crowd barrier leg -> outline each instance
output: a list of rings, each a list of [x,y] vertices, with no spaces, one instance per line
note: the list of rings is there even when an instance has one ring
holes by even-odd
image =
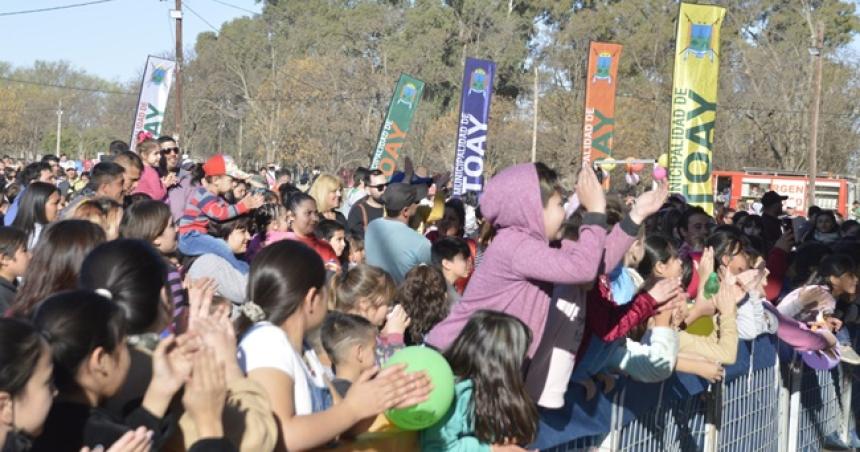
[[[854,369],[849,367],[842,367],[840,374],[841,376],[840,387],[842,391],[841,398],[841,406],[843,411],[842,420],[840,428],[840,437],[846,445],[855,448],[860,447],[860,442],[856,437],[856,423],[852,401],[854,397],[854,379],[853,375]]]
[[[606,436],[605,441],[601,444],[600,451],[603,452],[615,451],[619,449],[620,445],[620,432],[623,425],[623,402],[626,392],[626,386],[613,398],[613,405],[611,427],[609,434]]]
[[[778,442],[778,448],[779,452],[789,452],[791,450],[790,438],[797,436],[791,435],[790,431],[791,396],[793,393],[791,386],[791,378],[784,377],[783,374],[788,375],[789,370],[777,363],[776,368],[776,378],[775,385],[778,389],[779,393],[778,410],[778,431],[779,435]]]
[[[801,364],[796,360],[788,364],[785,375],[787,375],[787,383],[789,390],[789,416],[787,424],[788,426],[787,451],[798,451],[798,444],[800,424],[800,401],[801,394],[800,390],[801,382]]]
[[[703,450],[708,451],[713,451],[717,450],[719,431],[720,420],[722,415],[722,397],[724,385],[722,384],[712,385],[711,390],[706,393],[705,430]]]

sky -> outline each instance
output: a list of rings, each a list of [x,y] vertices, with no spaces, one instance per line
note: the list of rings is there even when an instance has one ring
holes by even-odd
[[[54,11],[6,16],[2,13],[44,8],[88,2],[93,0],[1,0],[0,8],[0,60],[22,67],[30,66],[37,60],[57,61],[66,60],[76,67],[111,81],[124,82],[135,79],[145,63],[148,54],[159,55],[175,50],[175,23],[169,16],[169,12],[175,5],[175,0],[114,0],[104,3]],[[183,34],[185,50],[192,49],[198,33],[213,30],[190,10],[194,11],[216,28],[235,18],[252,15],[249,11],[260,12],[263,4],[253,0],[183,0]]]

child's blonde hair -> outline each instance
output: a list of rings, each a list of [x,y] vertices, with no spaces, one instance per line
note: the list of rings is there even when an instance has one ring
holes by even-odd
[[[136,150],[139,156],[143,158],[154,152],[160,152],[160,146],[156,140],[148,139],[136,145]]]
[[[364,264],[360,264],[348,271],[343,279],[335,278],[331,279],[329,295],[329,308],[344,312],[353,312],[361,309],[362,305],[368,305],[374,307],[390,303],[394,298],[396,287],[392,277],[387,273],[379,268]]]

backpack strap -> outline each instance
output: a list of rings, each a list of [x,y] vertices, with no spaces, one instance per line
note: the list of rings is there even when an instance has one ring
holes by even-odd
[[[362,221],[364,229],[366,229],[368,224],[368,220],[366,208],[363,202],[358,204],[362,214]]]

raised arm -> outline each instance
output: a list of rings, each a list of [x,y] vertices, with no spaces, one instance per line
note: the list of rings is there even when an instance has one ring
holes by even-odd
[[[598,269],[602,260],[602,254],[606,238],[605,221],[605,214],[586,214],[584,225],[580,230],[580,237],[578,241],[563,240],[561,248],[552,248],[544,241],[535,239],[524,241],[517,247],[512,268],[513,273],[523,278],[559,284],[580,284],[592,281],[597,277]]]

